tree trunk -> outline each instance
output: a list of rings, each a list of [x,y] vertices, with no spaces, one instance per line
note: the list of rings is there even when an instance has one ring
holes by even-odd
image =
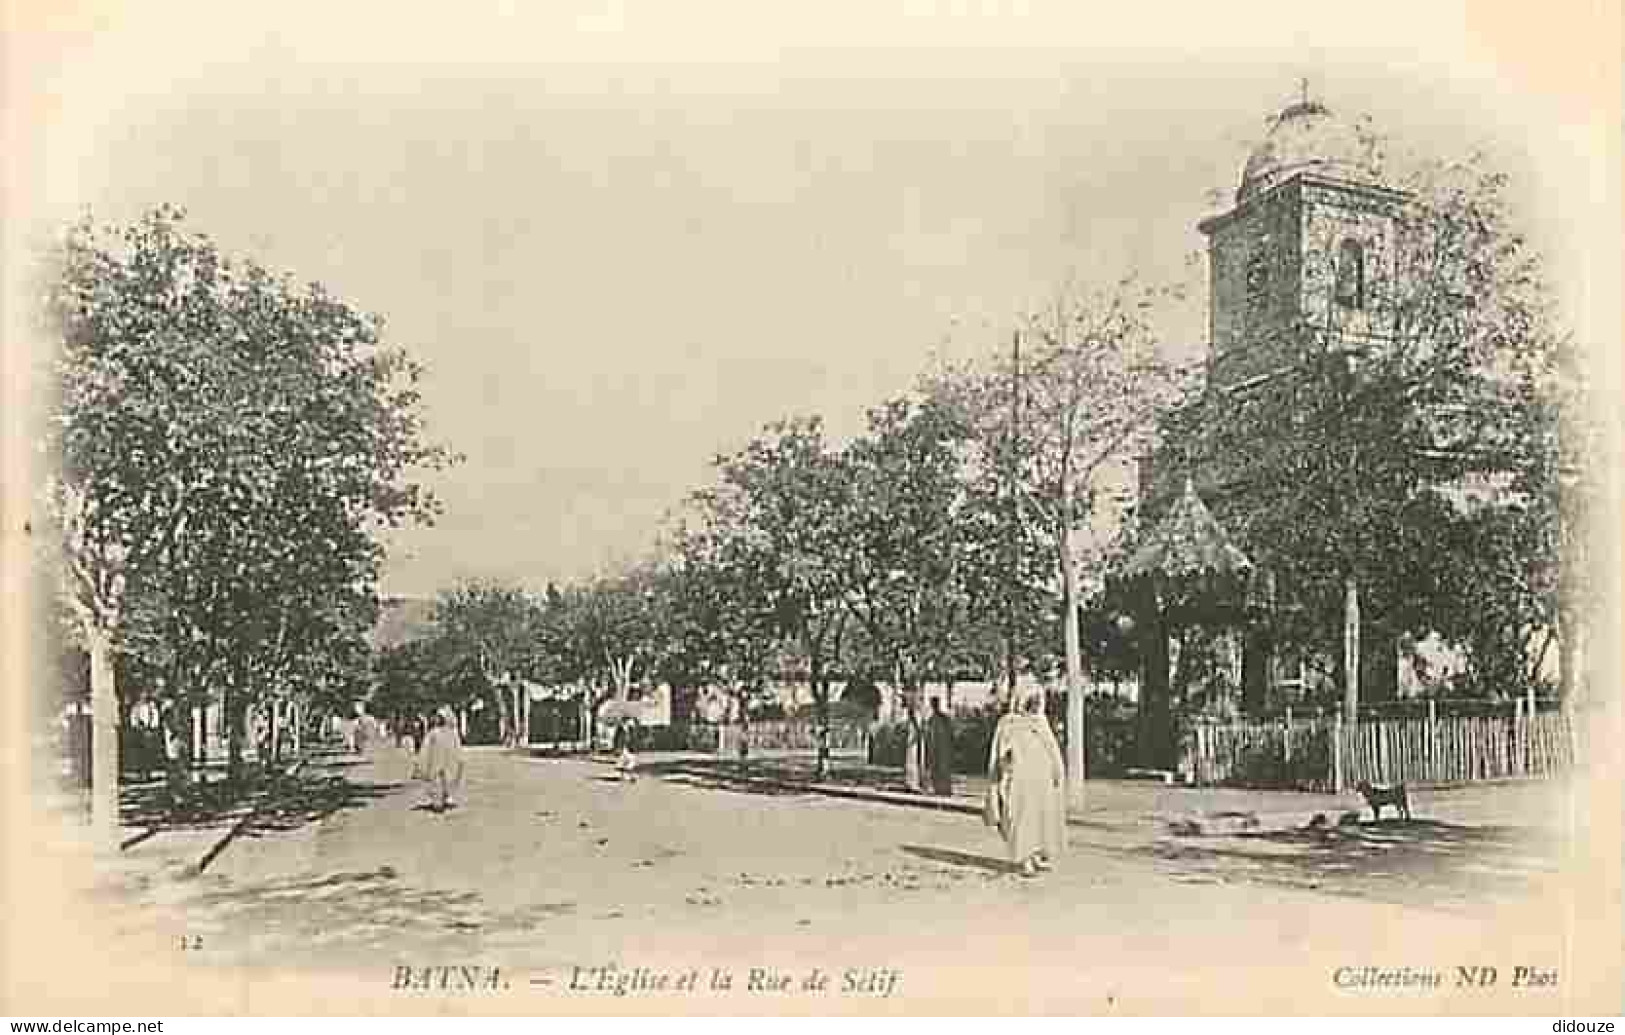
[[[90,630],[86,637],[91,666],[92,740],[91,803],[93,839],[99,848],[116,848],[119,840],[119,707],[115,668],[110,637],[102,630]]]
[[[918,693],[911,676],[903,676],[900,671],[898,684],[902,691],[904,699],[905,736],[904,775],[905,786],[911,791],[920,793],[923,789],[922,768],[919,755],[922,745],[918,727]]]
[[[1141,740],[1139,753],[1143,765],[1153,768],[1162,768],[1171,764],[1172,746],[1168,628],[1161,611],[1160,604],[1152,594],[1143,609],[1143,673],[1139,703]]]
[[[1270,708],[1276,663],[1274,635],[1275,620],[1276,586],[1273,570],[1266,569],[1263,575],[1263,598],[1261,612],[1250,612],[1242,631],[1242,711],[1248,718],[1261,717]]]
[[[207,719],[206,706],[193,704],[189,708],[190,758],[194,777],[201,783],[205,778],[204,769],[207,762]]]
[[[1343,712],[1345,721],[1353,724],[1358,718],[1360,675],[1360,605],[1358,583],[1353,575],[1347,575],[1344,584],[1344,628],[1343,632],[1344,688]]]
[[[1066,797],[1070,807],[1082,808],[1084,804],[1085,761],[1084,696],[1078,605],[1078,588],[1072,545],[1072,531],[1070,519],[1062,530],[1060,549],[1063,580],[1066,687]]]
[[[1369,612],[1362,615],[1361,636],[1360,699],[1366,703],[1396,701],[1398,696],[1399,637],[1381,627]]]
[[[510,745],[512,724],[510,715],[511,697],[508,686],[493,683],[491,686],[498,724],[498,745],[505,747]]]
[[[1261,624],[1245,629],[1242,650],[1242,710],[1248,717],[1255,718],[1264,714],[1268,709],[1272,653],[1269,630]]]
[[[246,715],[246,706],[240,703],[233,687],[229,683],[224,692],[224,718],[227,726],[228,750],[227,779],[232,784],[240,783],[243,772],[243,746],[242,742]]]
[[[749,723],[749,703],[752,691],[748,685],[740,684],[736,699],[738,713],[739,739],[737,746],[737,755],[742,760],[748,760],[750,750]]]
[[[273,698],[269,704],[269,719],[270,725],[269,734],[270,746],[268,766],[277,765],[281,762],[283,745],[281,732],[285,714],[284,706],[280,700]]]
[[[827,778],[829,767],[829,728],[830,714],[828,685],[824,678],[820,652],[813,650],[809,659],[810,679],[815,708],[815,723],[819,731],[817,747],[816,778],[821,782]]]

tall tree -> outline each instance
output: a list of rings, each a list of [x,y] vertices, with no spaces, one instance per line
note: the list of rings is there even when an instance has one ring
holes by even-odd
[[[1067,790],[1072,805],[1082,804],[1084,772],[1084,668],[1079,616],[1084,600],[1078,572],[1086,556],[1079,532],[1108,516],[1094,506],[1110,490],[1101,477],[1152,434],[1158,417],[1184,395],[1186,373],[1161,355],[1153,316],[1179,292],[1173,288],[1146,286],[1129,279],[1102,290],[1064,289],[1048,307],[1027,317],[1019,334],[1020,351],[993,360],[989,369],[940,380],[936,390],[958,397],[968,412],[976,414],[980,438],[1003,454],[1002,465],[1016,466],[1022,520],[1032,522],[1052,544],[1054,577],[1061,587],[1067,706]],[[1099,561],[1110,536],[1101,534],[1094,559]]]
[[[784,631],[766,584],[772,575],[771,557],[727,524],[708,523],[684,530],[678,535],[672,591],[668,597],[676,665],[687,683],[725,688],[736,704],[741,722],[748,724],[752,706],[765,692],[767,683],[783,653]]]
[[[118,700],[113,657],[142,643],[129,637],[132,614],[166,614],[170,658],[189,650],[191,670],[221,675],[227,688],[234,763],[240,754],[241,710],[304,649],[338,643],[310,613],[330,613],[334,587],[370,598],[382,553],[375,537],[385,527],[433,518],[435,501],[408,475],[452,458],[423,440],[414,364],[381,344],[379,321],[330,296],[318,285],[300,288],[252,262],[225,258],[210,240],[184,229],[182,212],[162,207],[125,229],[102,228],[88,220],[70,229],[60,248],[43,315],[59,338],[56,403],[47,444],[56,464],[45,491],[58,525],[79,633],[91,657],[95,727],[93,821],[105,838],[117,828]]]
[[[906,783],[913,789],[921,789],[920,726],[923,721],[921,692],[934,658],[951,649],[953,640],[964,631],[953,618],[966,612],[960,601],[966,591],[961,544],[965,535],[972,440],[959,410],[928,398],[895,400],[871,410],[869,433],[853,441],[842,454],[846,492],[837,514],[839,535],[831,541],[839,551],[834,569],[847,604],[873,650],[878,653],[907,719]]]
[[[648,560],[622,572],[601,575],[587,582],[570,586],[551,594],[544,614],[542,635],[547,646],[547,665],[557,676],[567,676],[581,684],[584,719],[591,736],[600,707],[610,700],[626,702],[635,686],[659,675],[671,657],[672,639],[669,574],[657,560]]]
[[[1285,331],[1298,364],[1239,393],[1212,393],[1201,415],[1201,456],[1227,459],[1244,489],[1219,502],[1228,525],[1250,543],[1268,544],[1267,562],[1296,606],[1277,613],[1281,633],[1324,652],[1341,640],[1343,706],[1351,717],[1358,708],[1361,629],[1376,626],[1382,635],[1442,633],[1472,646],[1479,668],[1504,680],[1526,670],[1537,629],[1554,627],[1558,598],[1556,521],[1559,473],[1579,408],[1577,387],[1561,359],[1569,344],[1559,329],[1540,257],[1519,231],[1503,174],[1427,162],[1404,180],[1414,199],[1398,213],[1394,269],[1357,278],[1364,308],[1382,315],[1379,335],[1351,336],[1335,315]],[[1348,276],[1328,262],[1324,275]],[[1343,614],[1340,636],[1331,617]]]
[[[848,620],[836,567],[841,510],[845,499],[844,468],[824,440],[820,419],[776,422],[737,454],[717,458],[719,485],[696,496],[704,527],[692,546],[705,551],[713,567],[723,563],[734,573],[736,614],[759,617],[752,640],[787,639],[806,663],[819,724],[828,726],[830,699],[829,666],[839,655]],[[828,769],[827,747],[820,747],[818,762],[820,776]]]
[[[540,613],[537,603],[517,585],[493,580],[468,580],[440,593],[435,602],[434,619],[438,632],[451,650],[463,653],[473,664],[497,699],[499,736],[505,745],[512,746],[523,742],[524,674],[531,667],[538,647]]]

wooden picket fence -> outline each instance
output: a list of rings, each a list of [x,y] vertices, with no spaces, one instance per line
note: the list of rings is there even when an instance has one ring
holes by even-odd
[[[1308,789],[1328,789],[1332,775],[1331,748],[1333,723],[1319,718],[1288,720],[1196,726],[1186,752],[1184,771],[1192,772],[1197,783],[1206,785],[1227,784]]]
[[[1573,763],[1574,745],[1570,715],[1562,709],[1531,713],[1519,707],[1513,714],[1403,717],[1344,723],[1339,716],[1197,726],[1186,743],[1183,768],[1200,784],[1225,784],[1341,791],[1362,782],[1428,784],[1552,776],[1564,771]]]

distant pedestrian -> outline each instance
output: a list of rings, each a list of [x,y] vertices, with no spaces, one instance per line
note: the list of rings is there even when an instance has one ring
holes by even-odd
[[[1005,714],[995,730],[989,762],[990,794],[995,797],[989,810],[1006,842],[1011,860],[1027,877],[1053,867],[1064,845],[1065,812],[1063,802],[1064,764],[1059,745],[1042,710],[1042,691],[1033,687],[1022,696],[1020,710]]]
[[[453,806],[454,791],[460,791],[463,777],[462,743],[455,717],[447,706],[436,712],[433,726],[426,735],[418,757],[417,774],[426,781],[430,805],[436,812],[443,812]]]
[[[931,701],[931,712],[926,731],[926,756],[932,791],[934,795],[946,797],[952,795],[953,741],[952,719],[942,710],[941,699],[933,697]]]
[[[619,779],[624,782],[636,782],[636,757],[635,753],[636,723],[631,717],[621,719],[615,730],[613,746],[618,755],[617,764]]]

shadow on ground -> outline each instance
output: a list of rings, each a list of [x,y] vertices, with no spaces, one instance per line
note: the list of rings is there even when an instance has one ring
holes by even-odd
[[[521,754],[531,758],[544,759],[579,759],[592,757],[593,752],[579,746],[560,745],[556,746],[544,745],[529,745],[519,749]]]
[[[480,899],[476,892],[442,892],[401,887],[394,869],[386,866],[367,872],[343,872],[202,894],[188,908],[206,910],[219,919],[237,919],[240,915],[266,911],[288,912],[294,906],[311,914],[307,919],[316,920],[315,914],[325,914],[335,926],[342,924],[367,926],[435,923],[450,927],[478,925],[470,910]]]
[[[339,811],[362,806],[399,788],[399,784],[349,780],[340,770],[360,763],[352,759],[316,756],[293,773],[274,774],[251,768],[243,780],[192,784],[176,794],[164,783],[136,785],[121,792],[121,821],[127,826],[144,828],[142,832],[126,840],[126,848],[164,831],[224,827],[253,813],[240,836],[285,832],[327,817]]]
[[[902,851],[918,858],[959,867],[964,867],[999,874],[1018,872],[1019,868],[1004,859],[950,849],[915,845],[902,845]]]
[[[747,783],[736,778],[722,775],[711,776],[682,773],[675,773],[661,777],[663,782],[702,789],[770,797],[798,798],[808,800],[818,797],[815,792],[805,791],[795,787],[766,784]]]
[[[836,759],[822,779],[817,774],[816,760],[810,758],[788,757],[770,757],[753,759],[686,760],[643,764],[638,767],[639,774],[686,778],[692,782],[700,779],[695,773],[704,773],[711,785],[764,794],[808,794],[800,789],[784,789],[743,782],[748,779],[804,784],[816,782],[835,787],[905,793],[910,793],[898,770],[889,767],[873,766],[846,759]]]
[[[1168,863],[1177,879],[1247,882],[1302,887],[1362,897],[1394,898],[1438,905],[1529,890],[1541,875],[1556,871],[1551,845],[1525,830],[1500,826],[1467,826],[1434,821],[1395,819],[1330,827],[1245,832],[1218,838],[1165,841],[1129,851]]]
[[[665,782],[710,790],[719,790],[763,796],[813,798],[817,793],[799,787],[750,782],[754,780],[790,781],[782,768],[774,768],[749,762],[709,762],[676,761],[639,764],[636,774],[641,778],[657,778]],[[620,782],[615,776],[605,776],[598,778],[607,782]]]
[[[398,783],[352,781],[341,775],[315,774],[308,776],[289,777],[267,787],[253,817],[240,836],[254,837],[290,831],[325,819],[340,811],[362,807],[399,789],[403,785]]]
[[[382,866],[374,870],[342,872],[204,892],[188,902],[188,915],[228,931],[249,932],[244,939],[259,952],[283,946],[291,950],[316,948],[324,944],[388,945],[409,928],[421,935],[451,939],[462,936],[530,932],[548,921],[574,917],[579,906],[567,901],[533,903],[519,910],[499,912],[489,909],[477,891],[432,890],[406,885],[392,867]]]

